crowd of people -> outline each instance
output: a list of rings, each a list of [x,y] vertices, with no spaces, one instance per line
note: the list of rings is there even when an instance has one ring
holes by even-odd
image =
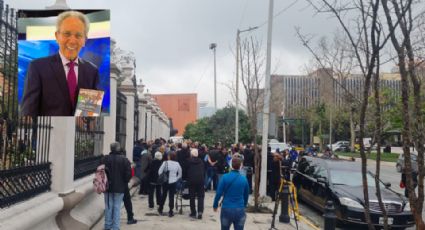
[[[227,148],[222,143],[217,143],[211,147],[188,140],[182,143],[172,143],[160,138],[152,141],[137,140],[134,146],[133,153],[134,176],[140,179],[139,193],[148,196],[148,205],[150,209],[157,209],[159,215],[164,215],[164,207],[168,200],[168,217],[174,217],[174,208],[176,193],[188,188],[188,195],[190,202],[190,218],[203,219],[205,191],[216,190],[216,195],[213,206],[216,212],[219,203],[222,203],[221,213],[220,217],[222,229],[229,229],[232,223],[236,229],[242,229],[246,218],[245,211],[249,195],[252,191],[252,175],[254,171],[254,153],[251,144],[244,145],[240,144]],[[127,213],[127,224],[134,224],[138,222],[133,217],[131,199],[127,184],[130,178],[130,163],[118,146],[120,143],[112,143],[111,148],[111,153],[102,159],[102,163],[106,165],[108,177],[111,184],[105,195],[105,229],[119,229],[120,218],[118,205],[123,199]],[[167,181],[163,182],[159,180],[163,173],[167,173]],[[232,213],[231,216],[225,213]],[[218,201],[222,198],[222,202]]]

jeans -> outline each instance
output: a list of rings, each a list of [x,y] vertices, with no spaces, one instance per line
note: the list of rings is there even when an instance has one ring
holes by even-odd
[[[246,218],[245,209],[243,208],[222,208],[221,211],[220,216],[221,226],[221,230],[229,230],[231,225],[233,224],[235,230],[243,230]]]
[[[173,210],[174,208],[174,199],[176,191],[176,183],[171,183],[173,184],[164,184],[163,187],[163,194],[160,205],[159,210],[161,210],[162,212],[167,196],[167,192],[169,196],[169,210],[170,214]]]
[[[105,221],[104,228],[107,229],[115,230],[119,230],[120,226],[120,214],[121,204],[123,200],[124,194],[125,193],[104,193],[105,207]]]
[[[208,189],[210,185],[211,182],[213,182],[213,187],[215,191],[216,187],[217,181],[216,169],[214,167],[208,166],[207,167],[205,178],[205,188]]]
[[[249,192],[251,195],[252,191],[252,179],[253,171],[253,167],[248,166],[244,166],[243,169],[246,173],[246,175],[248,182],[249,188]]]

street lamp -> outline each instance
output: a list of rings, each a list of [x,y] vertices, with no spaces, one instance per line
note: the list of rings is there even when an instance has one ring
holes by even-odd
[[[216,76],[216,50],[217,44],[215,43],[211,43],[209,47],[212,51],[213,49],[214,57],[214,103],[215,113],[217,110],[217,99]]]
[[[239,60],[240,40],[240,35],[241,33],[250,31],[254,30],[258,28],[258,26],[254,26],[256,27],[251,27],[247,29],[243,30],[237,30],[236,43],[236,87],[235,116],[235,143],[236,145],[239,141],[238,133],[239,129],[239,113],[238,115],[239,107]]]

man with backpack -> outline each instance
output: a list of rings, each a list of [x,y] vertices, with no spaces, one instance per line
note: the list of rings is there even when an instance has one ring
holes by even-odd
[[[110,145],[111,151],[108,155],[104,156],[101,161],[101,165],[104,165],[107,176],[108,181],[108,185],[106,190],[104,194],[105,204],[105,220],[104,229],[117,230],[120,228],[120,214],[121,204],[123,200],[125,190],[131,177],[131,168],[129,160],[124,156],[120,154],[121,148],[119,142],[115,142]]]

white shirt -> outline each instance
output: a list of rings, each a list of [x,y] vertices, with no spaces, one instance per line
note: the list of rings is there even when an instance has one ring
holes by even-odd
[[[69,68],[67,64],[70,62],[64,55],[63,56],[59,50],[59,55],[60,55],[63,66],[65,73],[66,78],[68,77],[68,73],[70,68]],[[76,77],[76,82],[78,86],[78,70],[79,58],[77,57],[74,62],[75,63],[74,68],[75,73]]]
[[[170,160],[163,162],[158,171],[158,175],[159,175],[165,170],[168,168],[169,174],[168,184],[171,184],[177,182],[182,176],[182,170],[180,165],[178,162]],[[166,165],[168,166],[165,166]]]

